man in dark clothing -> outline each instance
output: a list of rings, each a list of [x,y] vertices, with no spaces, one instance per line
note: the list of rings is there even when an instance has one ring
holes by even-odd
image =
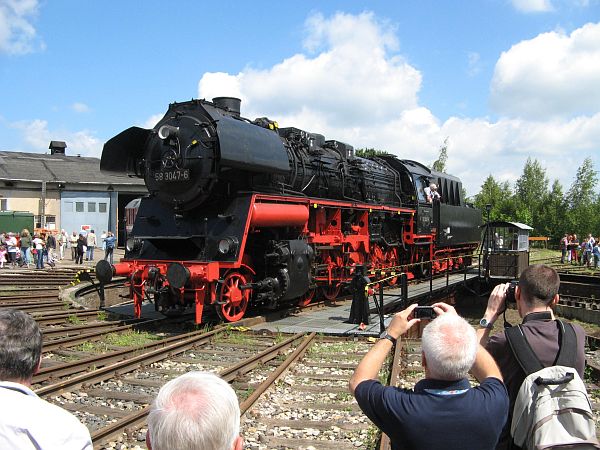
[[[424,328],[422,342],[422,364],[425,370],[425,378],[417,383],[414,390],[384,386],[376,379],[384,361],[396,340],[421,320],[413,317],[414,305],[395,315],[385,335],[376,343],[359,364],[350,381],[350,389],[364,413],[390,438],[393,449],[491,450],[495,448],[508,412],[508,397],[499,369],[490,354],[478,344],[474,328],[457,315],[453,307],[444,303],[438,303],[433,306],[438,316]],[[466,376],[469,370],[482,385],[472,388]]]
[[[543,265],[533,265],[523,271],[515,291],[516,304],[519,315],[523,318],[522,327],[525,337],[540,361],[545,367],[553,365],[559,350],[559,333],[552,309],[559,301],[558,291],[560,284],[559,276],[554,269]],[[512,412],[519,389],[526,376],[513,354],[503,331],[490,337],[490,332],[494,323],[504,310],[509,283],[496,285],[489,298],[487,308],[477,333],[481,344],[485,346],[498,363],[508,390],[510,402],[509,415],[497,449],[518,448],[511,445],[510,427],[512,419]],[[580,326],[573,324],[577,338],[576,370],[583,380],[585,364],[585,332]]]

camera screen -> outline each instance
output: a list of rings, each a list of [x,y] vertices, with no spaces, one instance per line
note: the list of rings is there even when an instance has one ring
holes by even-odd
[[[413,311],[413,317],[416,318],[429,318],[431,319],[436,317],[435,311],[434,310],[432,306],[417,306]]]

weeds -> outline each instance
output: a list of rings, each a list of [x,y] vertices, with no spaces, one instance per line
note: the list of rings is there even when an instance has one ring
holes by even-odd
[[[66,320],[69,323],[74,325],[78,325],[82,323],[83,321],[78,316],[74,315],[69,315]]]

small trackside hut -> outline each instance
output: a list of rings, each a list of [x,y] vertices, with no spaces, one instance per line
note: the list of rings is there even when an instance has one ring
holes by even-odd
[[[533,228],[525,224],[516,222],[498,221],[494,221],[484,225],[484,236],[482,242],[482,249],[484,257],[483,261],[484,275],[486,279],[518,279],[522,271],[529,266],[529,233]]]

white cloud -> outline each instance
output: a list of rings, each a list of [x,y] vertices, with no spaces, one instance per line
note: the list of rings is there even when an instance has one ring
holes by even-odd
[[[72,104],[71,107],[75,112],[80,113],[85,113],[90,111],[90,110],[89,106],[84,103],[78,102],[76,102]]]
[[[38,38],[34,27],[31,22],[33,18],[37,15],[39,5],[37,0],[0,0],[0,53],[15,54],[24,54],[33,51],[37,45],[43,48],[43,44]]]
[[[521,12],[527,13],[544,12],[548,12],[554,10],[553,6],[550,0],[512,0],[513,7]]]
[[[326,125],[347,126],[361,126],[366,122],[384,120],[396,112],[417,106],[417,94],[421,85],[421,74],[398,54],[389,54],[397,45],[392,28],[386,23],[378,22],[372,13],[363,13],[355,16],[338,12],[329,20],[318,14],[312,16],[306,21],[307,36],[304,42],[308,51],[321,50],[315,57],[297,53],[269,69],[261,70],[248,68],[236,75],[221,73],[205,74],[199,82],[199,97],[211,98],[222,95],[237,95],[243,100],[242,113],[268,114],[283,117],[309,116],[312,111],[319,111]]]
[[[74,155],[78,154],[82,156],[95,157],[100,157],[103,143],[88,130],[74,131],[49,130],[47,121],[38,119],[30,121],[22,121],[11,124],[12,127],[21,131],[25,142],[29,147],[26,151],[30,151],[38,153],[43,153],[48,152],[48,147],[51,140],[60,140],[67,142],[67,155]]]
[[[491,87],[491,104],[501,114],[535,119],[596,113],[600,104],[600,23],[589,23],[567,35],[560,30],[541,34],[530,40],[520,42],[501,55],[496,65]]]
[[[451,117],[443,123],[425,106],[418,103],[422,74],[397,52],[398,45],[391,25],[377,20],[373,14],[365,13],[354,16],[340,13],[326,19],[319,15],[311,16],[306,23],[305,53],[293,55],[269,68],[257,70],[250,67],[236,74],[221,73],[205,73],[199,82],[199,97],[234,96],[242,98],[242,115],[249,118],[267,116],[284,126],[294,126],[360,147],[372,147],[389,151],[403,158],[430,164],[437,158],[440,145],[449,136],[448,172],[460,177],[470,195],[477,193],[486,177],[491,173],[499,180],[514,182],[520,175],[527,157],[537,158],[546,169],[549,179],[558,178],[565,188],[571,183],[577,168],[586,156],[593,156],[600,170],[600,160],[597,155],[600,141],[600,101],[587,108],[582,108],[582,99],[576,97],[563,107],[578,114],[541,119],[506,117],[500,119]],[[584,49],[583,40],[575,31],[570,39],[577,51],[589,55],[597,42],[588,35],[588,49]],[[511,83],[514,90],[527,80],[520,76]],[[575,59],[572,50],[563,50],[563,57],[570,61]],[[553,90],[538,89],[544,97],[553,97]],[[566,101],[558,88],[557,99],[547,99],[548,102]],[[571,74],[578,82],[584,78],[581,74]],[[478,64],[478,58],[474,55],[470,61]],[[504,60],[497,67],[505,67]]]
[[[147,119],[145,121],[141,126],[143,128],[151,129],[157,124],[159,120],[163,118],[164,114],[165,113],[158,113],[151,116]]]

